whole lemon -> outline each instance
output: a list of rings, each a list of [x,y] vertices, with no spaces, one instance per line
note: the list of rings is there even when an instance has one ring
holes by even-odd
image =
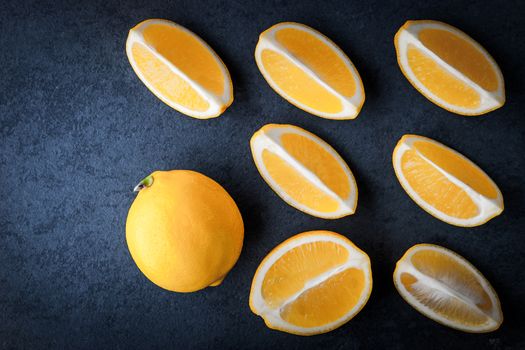
[[[131,255],[138,267],[152,282],[165,289],[178,292],[193,292],[209,286],[219,285],[238,259],[242,248],[244,233],[243,221],[236,203],[221,185],[201,173],[187,170],[175,170],[171,171],[156,171],[142,181],[135,189],[139,192],[129,211],[126,224],[126,239]]]

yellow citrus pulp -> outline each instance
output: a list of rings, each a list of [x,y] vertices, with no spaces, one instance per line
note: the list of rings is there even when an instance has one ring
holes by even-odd
[[[469,227],[481,225],[501,213],[504,208],[502,195],[496,184],[477,166],[461,154],[438,142],[425,137],[414,135],[404,135],[396,146],[393,153],[393,165],[397,178],[409,196],[421,207],[426,211],[437,218],[452,225]]]
[[[256,47],[255,56],[256,62],[262,74],[272,88],[280,95],[291,103],[305,111],[320,117],[331,119],[353,119],[358,115],[364,102],[365,94],[361,79],[353,64],[340,48],[324,35],[309,27],[299,23],[285,22],[273,26],[261,34]]]
[[[461,256],[445,248],[430,244],[418,244],[409,249],[397,263],[393,278],[396,288],[404,299],[413,307],[424,315],[444,325],[463,331],[477,333],[494,331],[502,324],[503,317],[498,297],[491,285],[479,271]]]
[[[191,292],[220,284],[226,275],[235,264],[240,254],[243,242],[244,228],[241,215],[233,199],[217,182],[197,172],[185,170],[155,171],[138,186],[139,192],[129,211],[126,224],[126,239],[132,258],[146,277],[159,286],[170,291],[183,292]]]
[[[268,327],[298,335],[312,335],[328,332],[351,320],[364,306],[368,300],[372,287],[372,277],[369,257],[344,236],[330,231],[312,231],[302,233],[292,237],[280,244],[267,255],[258,267],[253,280],[250,295],[250,307],[253,312],[263,318]]]
[[[268,124],[260,129],[252,136],[250,144],[255,163],[262,177],[277,194],[290,205],[304,212],[317,217],[332,219],[343,217],[354,213],[357,205],[357,186],[353,175],[348,166],[338,153],[329,145],[318,137],[298,127],[291,125]]]
[[[150,19],[140,23],[130,30],[126,44],[126,52],[130,63],[137,75],[150,91],[169,106],[184,114],[195,118],[204,119],[220,116],[233,101],[233,90],[230,75],[225,65],[213,50],[199,37],[187,29],[170,21],[158,19]]]
[[[398,30],[394,40],[399,65],[403,73],[412,85],[427,98],[439,106],[452,112],[463,115],[480,115],[501,107],[505,101],[504,83],[502,74],[497,64],[481,45],[464,33],[456,28],[442,22],[427,20],[408,21]]]

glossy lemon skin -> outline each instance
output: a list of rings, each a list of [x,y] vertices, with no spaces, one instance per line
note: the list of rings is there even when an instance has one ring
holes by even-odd
[[[241,215],[233,199],[217,182],[197,172],[185,170],[157,171],[152,174],[153,183],[139,192],[129,211],[126,224],[126,238],[129,250],[134,261],[147,278],[160,287],[174,292],[193,292],[211,285],[219,285],[235,263],[241,252],[244,234],[244,228]]]

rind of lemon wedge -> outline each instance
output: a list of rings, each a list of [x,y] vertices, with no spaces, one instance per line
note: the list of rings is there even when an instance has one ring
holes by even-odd
[[[483,47],[465,33],[454,27],[442,22],[430,20],[406,21],[395,35],[394,42],[397,54],[397,60],[402,72],[412,85],[428,99],[439,106],[451,112],[462,115],[481,115],[501,107],[505,102],[504,80],[500,69],[495,61]]]
[[[280,95],[295,106],[311,114],[328,119],[355,119],[359,113],[365,100],[364,88],[358,72],[351,61],[341,49],[323,34],[303,24],[290,22],[284,22],[272,26],[261,34],[255,50],[255,60],[263,76],[271,87]]]
[[[257,269],[252,283],[249,302],[252,311],[263,318],[266,324],[270,328],[298,335],[314,335],[328,332],[346,323],[358,313],[368,301],[372,288],[372,276],[369,256],[344,236],[330,231],[312,231],[295,235],[277,246],[266,256]]]
[[[417,244],[409,249],[397,263],[393,276],[395,286],[404,300],[424,315],[446,326],[467,332],[476,333],[490,332],[496,330],[504,320],[498,296],[486,278],[470,263],[455,252],[437,245],[429,244]]]
[[[337,152],[328,144],[317,136],[301,128],[291,125],[269,124],[263,127],[252,136],[250,144],[254,161],[262,177],[275,192],[286,202],[297,209],[314,216],[329,219],[333,219],[353,214],[356,210],[358,193],[356,182],[350,168]]]
[[[210,46],[194,33],[180,25],[170,21],[161,19],[149,19],[140,23],[130,30],[126,43],[126,53],[133,70],[150,91],[165,103],[176,110],[186,115],[199,119],[213,118],[222,114],[233,101],[233,88],[229,72],[223,62]]]
[[[502,212],[504,208],[503,197],[498,187],[486,173],[475,164],[460,153],[430,138],[416,135],[404,135],[394,149],[392,160],[395,173],[400,183],[409,196],[423,209],[433,216],[443,221],[456,226],[469,227],[482,225]]]

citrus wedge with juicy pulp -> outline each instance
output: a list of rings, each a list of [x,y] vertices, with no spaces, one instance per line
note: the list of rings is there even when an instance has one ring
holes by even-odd
[[[435,217],[452,225],[468,227],[481,225],[501,213],[504,207],[502,194],[497,186],[485,172],[464,156],[450,148],[434,140],[425,137],[414,135],[404,135],[396,146],[393,153],[393,165],[397,178],[409,196],[422,208]]]
[[[215,52],[199,37],[187,29],[170,21],[158,19],[150,19],[140,23],[130,30],[126,44],[126,52],[132,67],[137,75],[150,91],[165,103],[180,112],[189,116],[200,119],[204,119],[216,117],[223,113],[233,100],[233,91],[231,79],[227,68]]]
[[[303,110],[320,117],[331,119],[353,119],[358,115],[365,100],[364,88],[360,77],[356,69],[350,60],[340,48],[324,35],[304,24],[285,22],[273,26],[262,33],[256,46],[255,55],[256,62],[262,74],[271,87],[280,95],[294,105]]]
[[[348,166],[338,153],[324,141],[312,133],[293,125],[268,124],[256,132],[251,139],[250,145],[254,161],[262,177],[275,192],[288,204],[306,213],[320,218],[333,219],[349,215],[354,213],[357,205],[357,186],[352,173]]]
[[[494,331],[501,325],[503,318],[498,296],[486,278],[470,263],[455,252],[437,245],[427,244],[417,244],[409,249],[397,263],[393,277],[396,288],[404,300],[424,315],[446,326],[467,332],[480,333]]]
[[[310,231],[293,236],[276,247],[264,258],[256,272],[252,283],[249,301],[251,310],[256,314],[262,317],[269,328],[299,335],[313,335],[327,332],[340,326],[352,319],[364,306],[368,300],[372,287],[372,277],[369,257],[344,236],[330,231]]]
[[[451,112],[463,115],[480,115],[501,107],[505,101],[504,83],[502,74],[497,64],[482,46],[466,34],[456,28],[441,22],[429,20],[408,21],[398,30],[394,40],[399,65],[403,73],[412,85],[428,99],[439,106]]]

